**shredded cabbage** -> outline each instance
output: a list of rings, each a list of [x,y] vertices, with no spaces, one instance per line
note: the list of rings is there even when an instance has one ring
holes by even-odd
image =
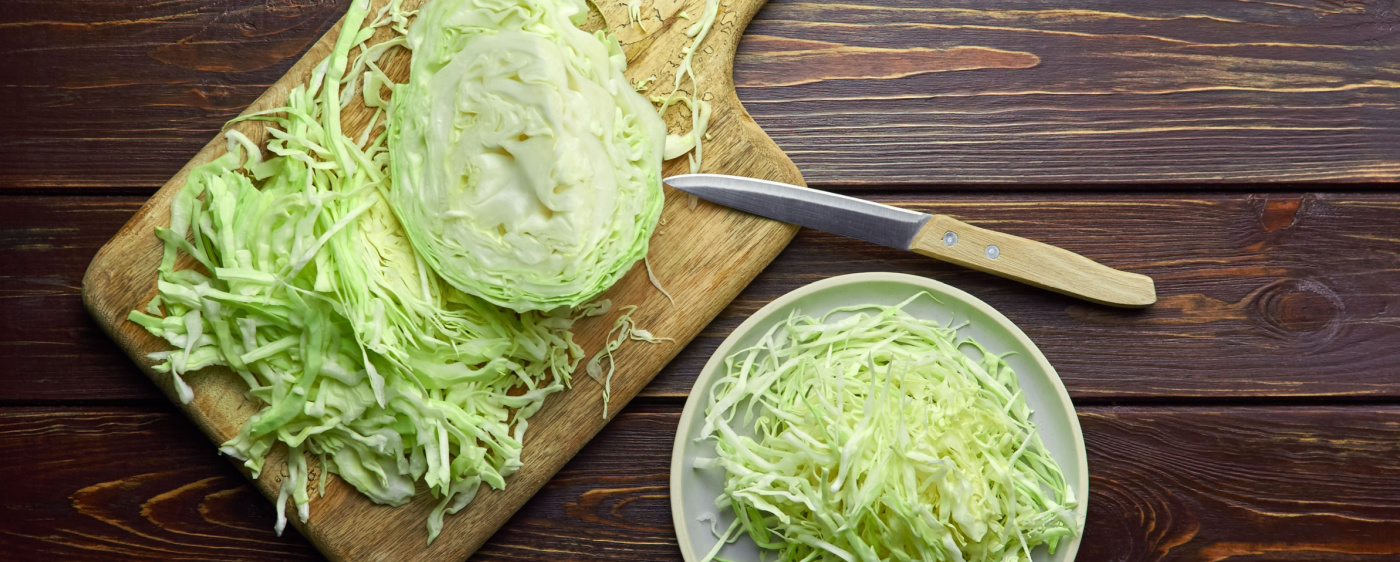
[[[585,367],[585,372],[603,386],[603,418],[608,420],[611,395],[611,383],[616,367],[613,355],[626,341],[631,340],[655,344],[665,342],[675,342],[673,338],[658,338],[648,331],[638,328],[631,316],[637,309],[637,305],[630,305],[622,308],[618,317],[608,334],[604,347],[589,360]],[[603,375],[602,364],[607,363],[607,374]]]
[[[268,123],[266,151],[238,131],[227,131],[227,154],[194,169],[172,203],[170,225],[155,232],[164,245],[156,298],[128,317],[173,347],[152,355],[185,404],[197,399],[186,378],[209,366],[228,367],[244,381],[257,412],[222,448],[258,476],[275,447],[289,448],[287,475],[276,499],[280,534],[290,499],[304,522],[309,514],[309,456],[378,503],[401,506],[412,498],[418,480],[439,500],[427,521],[429,544],[441,532],[444,516],[466,507],[483,483],[499,489],[518,468],[527,422],[549,395],[565,388],[584,355],[569,331],[577,317],[604,313],[610,303],[585,304],[643,258],[661,209],[660,167],[665,131],[657,113],[620,74],[626,62],[614,38],[576,29],[585,12],[582,0],[432,0],[410,27],[412,13],[393,0],[367,25],[369,1],[354,0],[331,55],[313,70],[309,83],[292,90],[286,106],[239,118]],[[624,340],[663,342],[633,323],[624,309],[605,347],[588,366],[589,375],[603,378],[606,419],[613,353]],[[395,84],[378,65],[381,57],[397,46],[414,50],[410,84]],[[376,112],[356,139],[342,132],[341,110],[359,101]],[[398,35],[370,46],[374,30],[388,27]]]
[[[423,259],[456,288],[516,310],[545,310],[582,304],[609,288],[644,255],[662,208],[660,169],[665,127],[654,109],[622,75],[627,62],[616,39],[602,32],[590,34],[578,28],[588,13],[584,0],[434,0],[421,10],[409,32],[408,45],[413,52],[409,81],[394,93],[389,143],[394,181],[389,200]]]
[[[696,460],[696,469],[723,467],[726,486],[715,505],[731,509],[737,518],[705,561],[713,559],[721,546],[745,531],[760,547],[777,552],[779,560],[1029,560],[1031,549],[1045,543],[1052,554],[1060,540],[1079,533],[1074,493],[1040,439],[1014,374],[1003,360],[972,341],[956,342],[956,330],[905,313],[903,307],[922,293],[897,306],[862,306],[837,309],[820,318],[794,316],[767,332],[759,344],[726,358],[724,375],[712,387],[701,436],[716,443],[717,458]]]
[[[658,113],[664,114],[667,109],[677,102],[685,103],[691,114],[692,129],[684,134],[671,133],[666,136],[663,159],[670,160],[694,151],[688,158],[691,173],[698,172],[702,163],[702,140],[710,140],[707,131],[711,117],[712,108],[710,103],[704,99],[700,91],[700,82],[693,71],[693,60],[696,50],[700,48],[717,18],[720,0],[706,0],[704,10],[700,19],[688,27],[684,33],[694,41],[682,48],[682,60],[677,68],[671,92],[666,96],[652,96],[652,102],[659,104]],[[692,91],[687,97],[681,89],[686,77],[690,78]],[[690,16],[683,11],[678,14],[681,18],[689,20]]]
[[[259,411],[220,450],[239,459],[257,476],[275,445],[290,448],[288,475],[277,498],[279,534],[286,523],[285,504],[291,498],[303,522],[308,517],[308,454],[377,503],[401,505],[411,500],[420,479],[439,500],[427,522],[429,544],[440,533],[444,516],[469,504],[483,483],[499,489],[521,465],[521,448],[528,422],[549,395],[565,388],[584,353],[572,340],[568,311],[517,314],[460,292],[433,271],[416,251],[383,195],[389,187],[389,159],[383,132],[354,141],[340,131],[342,102],[362,72],[366,74],[365,100],[377,99],[380,47],[363,48],[353,65],[346,59],[379,25],[402,29],[405,19],[396,2],[369,27],[362,28],[369,2],[354,2],[333,53],[315,69],[309,84],[293,89],[285,107],[249,117],[269,123],[268,160],[244,134],[228,131],[228,153],[193,170],[172,203],[170,227],[156,229],[164,247],[156,296],[144,311],[132,311],[130,318],[175,348],[155,355],[157,370],[171,373],[179,399],[187,403],[196,398],[184,378],[208,366],[226,366],[245,381]]]

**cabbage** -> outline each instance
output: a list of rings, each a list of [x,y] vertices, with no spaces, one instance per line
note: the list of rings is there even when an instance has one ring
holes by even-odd
[[[725,358],[726,373],[712,386],[701,436],[715,442],[717,458],[696,460],[696,469],[723,468],[726,486],[715,505],[732,510],[737,519],[705,560],[712,560],[721,546],[745,531],[760,547],[777,552],[779,560],[1029,560],[1031,548],[1045,543],[1052,554],[1060,540],[1079,533],[1074,493],[1040,439],[1014,375],[1003,360],[970,340],[955,344],[956,331],[906,313],[902,305],[840,308],[821,318],[794,317],[770,330],[758,345]],[[976,350],[976,360],[962,349]]]
[[[704,11],[700,19],[688,27],[684,33],[694,41],[682,48],[682,59],[676,70],[672,91],[666,96],[652,96],[652,101],[659,104],[658,112],[664,114],[667,109],[677,102],[683,102],[691,112],[692,130],[683,135],[674,133],[668,134],[664,142],[663,159],[670,160],[694,151],[688,158],[691,173],[698,173],[702,164],[702,139],[709,140],[707,132],[713,106],[700,94],[700,82],[693,69],[693,59],[696,51],[706,38],[717,17],[720,0],[706,0]],[[690,78],[693,91],[687,97],[681,89],[686,76]],[[689,15],[682,10],[677,16],[689,20]],[[697,200],[692,196],[692,204]]]
[[[637,309],[637,305],[630,305],[622,308],[618,317],[609,332],[603,348],[593,356],[585,366],[585,372],[603,386],[603,408],[602,415],[605,420],[609,418],[609,405],[611,397],[611,384],[616,365],[613,355],[623,344],[629,340],[655,344],[665,342],[674,342],[674,338],[658,338],[646,330],[638,328],[631,316]],[[604,310],[611,305],[609,300],[602,301]],[[605,362],[608,366],[607,374],[603,374],[602,366]]]
[[[398,87],[393,95],[389,136],[393,182],[388,199],[420,256],[451,285],[493,303],[522,311],[581,305],[611,286],[645,253],[663,204],[659,170],[666,130],[655,110],[623,77],[626,61],[617,40],[601,32],[590,34],[577,28],[588,12],[584,0],[433,0],[420,11],[406,39],[413,54],[408,83]]]
[[[247,118],[269,123],[266,161],[257,146],[238,131],[229,131],[227,153],[193,170],[171,204],[171,225],[156,230],[165,247],[154,301],[128,317],[174,348],[154,354],[157,370],[171,374],[178,398],[187,404],[196,397],[185,379],[210,366],[226,366],[245,381],[256,412],[220,450],[241,460],[256,478],[275,446],[289,448],[288,471],[277,500],[279,534],[286,522],[285,505],[290,498],[304,522],[308,514],[308,455],[379,504],[402,505],[413,497],[418,480],[439,500],[427,521],[429,543],[440,533],[444,515],[464,508],[483,484],[499,489],[521,465],[521,448],[529,420],[550,394],[564,389],[583,355],[569,331],[573,320],[566,311],[514,313],[460,292],[426,265],[383,195],[389,188],[389,159],[384,135],[373,122],[358,141],[342,134],[340,110],[364,72],[366,101],[377,99],[384,80],[374,60],[389,47],[370,47],[351,63],[348,54],[379,26],[401,28],[405,18],[394,3],[372,26],[361,29],[369,2],[354,2],[333,53],[314,70],[309,84],[292,89],[286,106]]]

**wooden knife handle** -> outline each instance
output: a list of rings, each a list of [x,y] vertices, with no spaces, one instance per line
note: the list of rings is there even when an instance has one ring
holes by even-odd
[[[1093,302],[1117,307],[1145,307],[1156,302],[1154,282],[1150,277],[1114,269],[1067,250],[1032,240],[973,226],[946,215],[935,214],[919,232],[909,249],[913,252]]]

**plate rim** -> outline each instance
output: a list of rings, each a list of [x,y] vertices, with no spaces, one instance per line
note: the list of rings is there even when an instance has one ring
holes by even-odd
[[[840,286],[879,282],[897,282],[939,291],[967,304],[991,318],[1030,351],[1030,358],[1042,368],[1062,405],[1069,414],[1069,422],[1076,460],[1083,469],[1075,484],[1080,502],[1074,513],[1081,526],[1080,531],[1069,542],[1058,545],[1065,553],[1065,562],[1075,561],[1084,533],[1089,496],[1088,467],[1085,443],[1076,410],[1058,373],[1031,339],[1012,321],[982,300],[946,283],[918,275],[890,272],[864,272],[836,276],[816,281],[793,290],[773,300],[749,316],[725,338],[702,367],[688,395],[678,423],[673,443],[668,483],[673,526],[684,562],[695,562],[688,525],[684,519],[681,490],[683,457],[688,436],[682,432],[697,414],[701,393],[712,385],[717,369],[742,337],[778,310],[812,294]]]

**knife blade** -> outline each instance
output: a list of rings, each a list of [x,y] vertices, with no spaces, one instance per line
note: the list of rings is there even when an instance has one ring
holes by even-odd
[[[748,213],[919,254],[1016,280],[1021,282],[1098,303],[1126,307],[1148,306],[1156,300],[1155,285],[1149,276],[1117,270],[1070,251],[1039,242],[970,225],[947,215],[924,213],[809,188],[760,179],[718,174],[684,174],[663,179],[666,184],[711,202]]]
[[[766,180],[717,174],[686,174],[667,178],[663,181],[675,188],[720,205],[781,221],[903,250],[907,250],[917,234],[930,219],[931,215],[833,193]]]

